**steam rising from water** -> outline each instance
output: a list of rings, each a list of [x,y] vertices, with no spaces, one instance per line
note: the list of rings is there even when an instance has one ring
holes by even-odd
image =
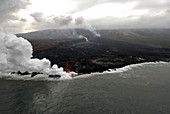
[[[14,35],[7,35],[3,33],[0,32],[0,73],[8,73],[20,71],[22,72],[26,72],[26,71],[30,73],[35,72],[37,72],[49,75],[61,75],[61,79],[69,79],[71,78],[71,74],[64,71],[63,68],[58,68],[58,66],[57,65],[53,65],[51,68],[51,62],[47,59],[31,59],[33,51],[32,46],[27,40],[21,37],[19,37],[19,38]]]

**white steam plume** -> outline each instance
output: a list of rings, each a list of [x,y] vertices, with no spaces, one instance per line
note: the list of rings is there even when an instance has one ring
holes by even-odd
[[[84,40],[88,41],[88,38],[82,35],[79,35],[78,38],[82,39],[86,39]]]
[[[69,79],[71,78],[71,74],[67,73],[62,69],[64,68],[58,68],[58,66],[57,65],[53,65],[51,68],[51,62],[47,59],[31,59],[33,51],[32,49],[32,45],[25,39],[21,37],[19,37],[19,38],[14,35],[7,35],[3,33],[0,32],[0,73],[8,73],[20,71],[21,72],[26,72],[26,71],[30,73],[35,72],[37,72],[49,75],[60,75],[61,77],[61,79]]]
[[[77,34],[77,33],[73,28],[72,35],[79,39],[85,39],[86,41],[87,42],[88,42],[88,38],[82,35]]]
[[[75,24],[78,25],[83,25],[91,32],[97,37],[101,37],[100,33],[98,33],[94,27],[93,27],[88,23],[87,23],[83,17],[79,17],[75,19]]]

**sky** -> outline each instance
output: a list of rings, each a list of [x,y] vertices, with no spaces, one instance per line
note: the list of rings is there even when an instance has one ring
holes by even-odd
[[[82,27],[87,24],[91,24],[93,26],[97,29],[108,29],[145,28],[169,28],[170,24],[170,0],[0,0],[0,31],[11,33],[17,33],[35,31],[35,30],[63,28],[77,28]]]

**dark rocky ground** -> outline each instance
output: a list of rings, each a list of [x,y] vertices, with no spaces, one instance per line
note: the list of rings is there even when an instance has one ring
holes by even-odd
[[[89,41],[87,42],[83,39],[78,39],[72,35],[72,30],[52,30],[40,31],[31,33],[23,34],[19,34],[16,36],[21,36],[27,39],[32,43],[34,50],[33,56],[40,59],[45,58],[51,60],[52,64],[57,64],[61,67],[65,68],[67,63],[72,67],[72,70],[81,73],[101,72],[110,69],[119,68],[131,64],[146,62],[163,61],[170,61],[170,29],[161,29],[149,30],[145,29],[135,30],[100,30],[101,37],[95,37],[93,34],[86,30],[82,30],[78,29],[80,30],[76,30],[77,34],[82,34],[87,37],[88,37]],[[62,35],[61,32],[62,31]]]

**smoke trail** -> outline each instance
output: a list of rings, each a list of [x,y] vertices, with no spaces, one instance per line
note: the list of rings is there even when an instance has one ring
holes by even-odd
[[[87,43],[88,39],[88,38],[82,35],[79,35],[73,28],[72,31],[72,35],[79,39],[85,39]]]
[[[82,39],[86,39],[84,40],[88,41],[88,38],[82,35],[79,35],[78,38]]]
[[[86,28],[87,29],[91,32],[97,37],[101,37],[100,32],[99,34],[96,30],[96,28],[92,27],[91,24],[87,23],[83,17],[79,17],[75,19],[75,24],[78,25],[84,25]]]
[[[14,35],[7,35],[3,33],[0,32],[0,73],[8,73],[20,71],[21,72],[27,72],[31,73],[33,72],[37,72],[49,75],[60,75],[61,77],[61,79],[69,79],[71,78],[71,74],[64,71],[63,68],[58,68],[58,66],[57,65],[53,65],[51,68],[51,62],[47,59],[31,59],[33,51],[32,46],[27,40],[21,37],[19,37],[19,38]]]
[[[86,26],[90,32],[91,32],[97,37],[101,37],[100,33],[97,32],[95,27],[93,27],[88,23],[86,23]]]

